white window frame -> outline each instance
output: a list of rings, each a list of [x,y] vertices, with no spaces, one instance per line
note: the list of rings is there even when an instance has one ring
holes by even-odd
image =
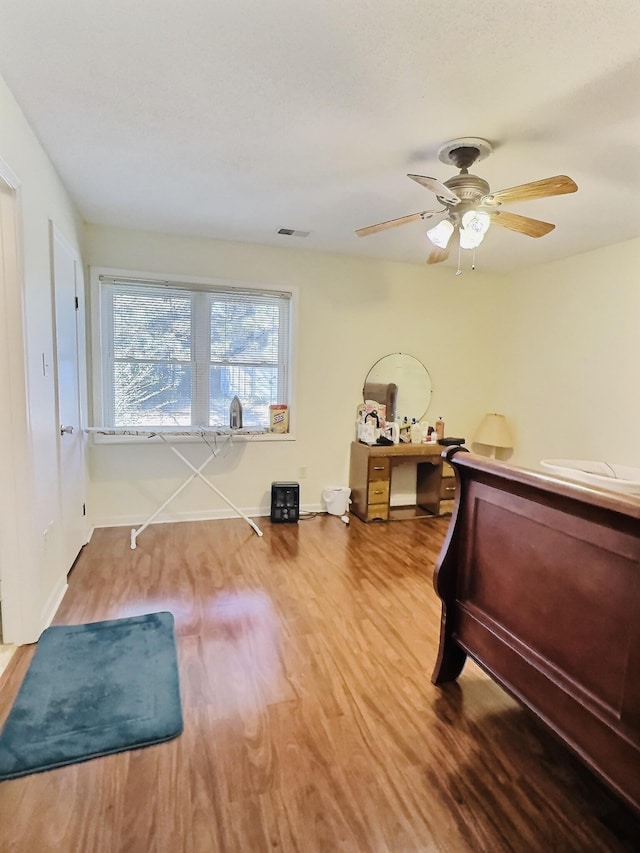
[[[202,290],[219,289],[244,291],[251,290],[269,293],[286,293],[290,299],[288,377],[289,433],[268,433],[246,436],[234,436],[234,440],[269,441],[295,441],[296,342],[297,338],[298,289],[291,286],[284,287],[197,276],[184,276],[105,267],[90,267],[91,354],[92,402],[92,417],[93,429],[103,426],[103,379],[102,366],[103,358],[101,300],[101,279],[122,279],[151,284],[193,286]],[[148,439],[139,436],[105,435],[92,431],[93,441],[98,444],[141,443]],[[173,436],[171,441],[184,442],[200,441],[198,437]]]

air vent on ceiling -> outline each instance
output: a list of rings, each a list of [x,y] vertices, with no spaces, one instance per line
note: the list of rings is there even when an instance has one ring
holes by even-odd
[[[284,228],[280,228],[277,232],[277,234],[287,236],[293,236],[298,237],[305,238],[309,236],[310,232],[306,231]]]

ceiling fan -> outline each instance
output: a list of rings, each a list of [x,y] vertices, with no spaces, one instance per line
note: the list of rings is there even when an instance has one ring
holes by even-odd
[[[439,222],[426,233],[434,247],[426,262],[432,264],[446,260],[452,247],[457,244],[461,249],[475,249],[482,241],[490,225],[497,224],[508,229],[536,238],[543,236],[555,228],[554,224],[501,210],[502,203],[519,202],[575,192],[579,188],[571,178],[561,175],[492,192],[487,181],[469,172],[469,167],[490,155],[493,147],[487,140],[471,137],[453,139],[439,148],[438,155],[441,162],[455,166],[460,170],[459,174],[443,182],[431,177],[409,174],[410,178],[433,192],[443,207],[437,211],[423,211],[363,228],[355,232],[357,236],[365,236],[417,220],[426,220],[440,216]]]

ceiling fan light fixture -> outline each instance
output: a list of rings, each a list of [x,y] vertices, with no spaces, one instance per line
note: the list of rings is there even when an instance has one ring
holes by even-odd
[[[476,249],[482,242],[484,238],[484,234],[478,233],[464,228],[460,228],[460,248],[464,250]]]
[[[443,220],[434,227],[427,231],[427,236],[432,243],[437,247],[442,249],[446,249],[454,229],[452,223],[447,219]]]
[[[484,236],[488,229],[491,223],[490,215],[482,211],[470,210],[462,216],[462,227],[466,230]]]
[[[491,219],[487,213],[481,211],[469,210],[462,216],[460,234],[460,247],[463,249],[475,249],[481,244],[488,229],[491,223]]]

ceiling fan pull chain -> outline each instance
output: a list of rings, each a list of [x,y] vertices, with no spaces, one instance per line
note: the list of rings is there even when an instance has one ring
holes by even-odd
[[[475,251],[476,253],[475,246],[473,249],[471,269],[472,269],[474,272],[476,268],[475,263]]]
[[[462,273],[462,271],[460,266],[461,260],[461,247],[459,243],[458,246],[458,260],[457,269],[455,275],[459,277]]]

